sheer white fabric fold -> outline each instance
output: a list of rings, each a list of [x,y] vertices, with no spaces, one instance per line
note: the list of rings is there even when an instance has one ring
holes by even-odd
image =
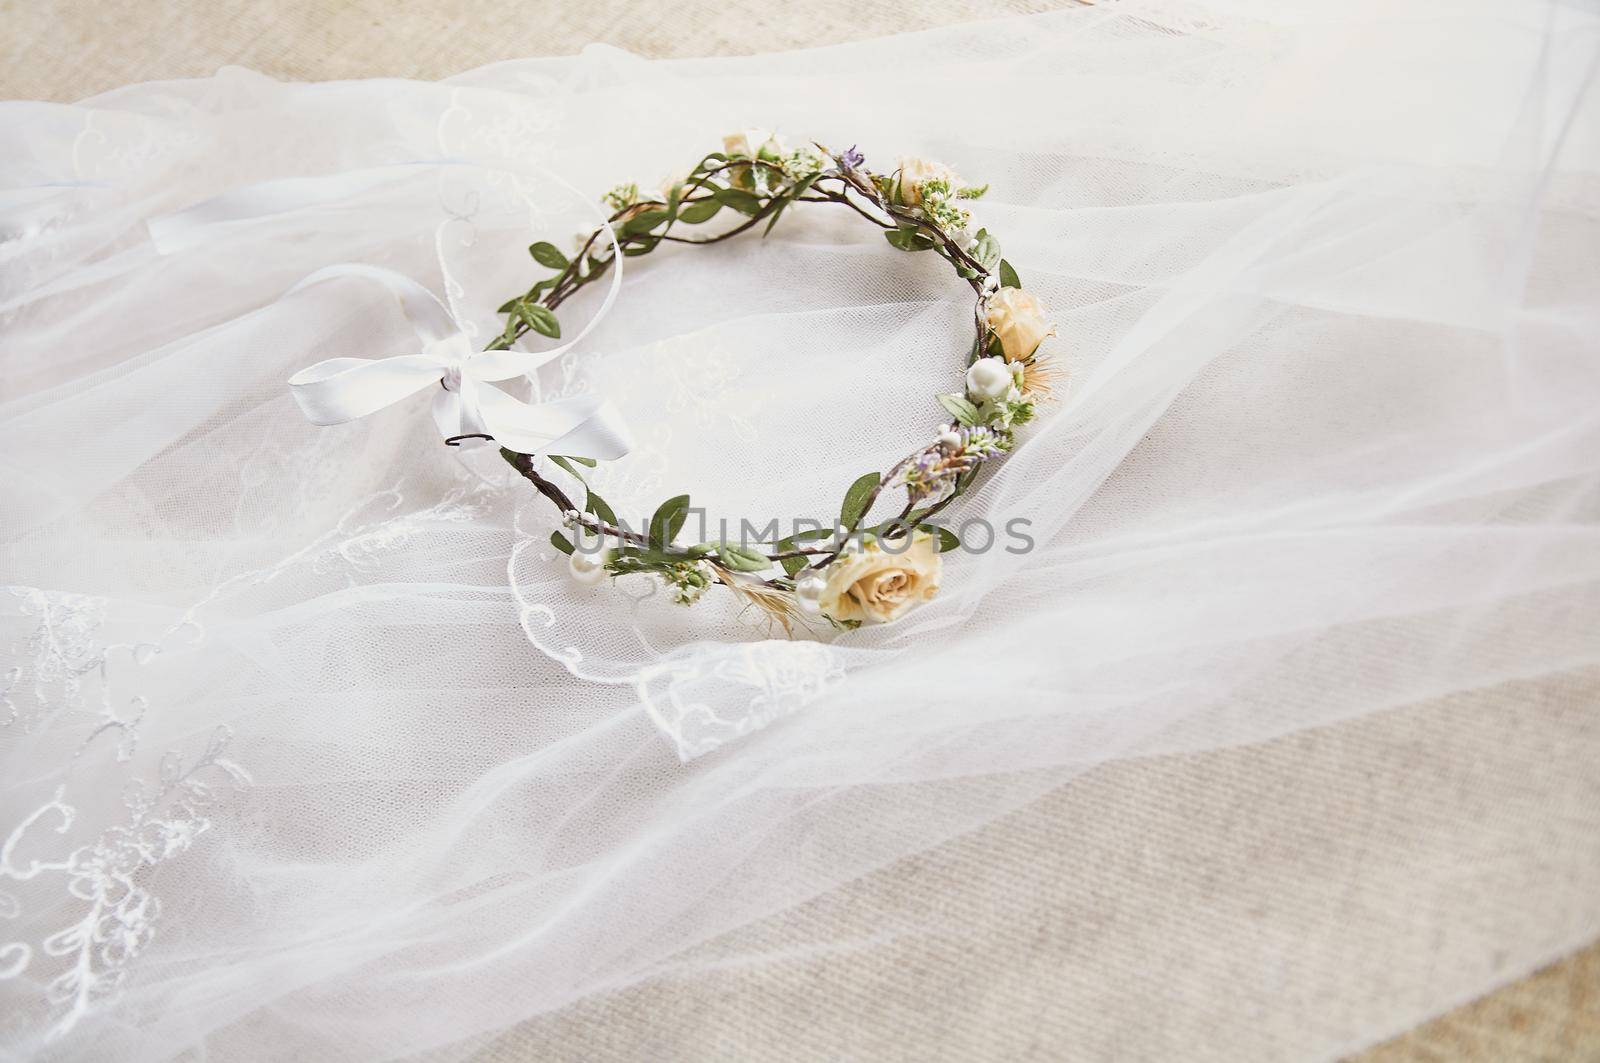
[[[572,58],[503,63],[442,82],[278,83],[246,71],[124,89],[74,106],[10,103],[0,109],[0,461],[5,483],[0,653],[0,1044],[17,1059],[457,1057],[509,1025],[665,975],[682,980],[762,956],[695,949],[1001,818],[1111,762],[1237,746],[1430,701],[1591,672],[1600,653],[1600,12],[1574,3],[1129,2],[774,57],[653,63],[601,46]],[[556,514],[492,454],[443,447],[420,396],[330,428],[305,423],[285,381],[325,357],[415,355],[416,330],[375,286],[321,284],[278,298],[318,268],[358,261],[406,275],[440,298],[476,350],[500,328],[494,308],[544,274],[526,247],[593,227],[592,199],[618,180],[652,186],[751,123],[863,152],[881,169],[898,154],[935,156],[992,190],[973,210],[1061,324],[1050,349],[1071,380],[1000,468],[951,514],[955,521],[1021,522],[1033,546],[952,555],[941,597],[895,625],[817,640],[777,641],[726,599],[682,610],[644,584],[579,588],[547,542]],[[930,397],[959,380],[968,306],[942,264],[894,250],[858,219],[818,206],[794,210],[768,236],[634,259],[611,313],[528,383],[529,401],[613,401],[637,437],[633,452],[596,470],[595,488],[632,517],[685,490],[711,521],[829,519],[848,483],[917,447],[943,416]],[[149,226],[233,189],[384,169],[393,174],[156,247]],[[1375,985],[1308,970],[1300,990],[1354,1005],[1385,994],[1417,1021],[1494,982]],[[1594,905],[1544,913],[1537,934],[1498,938],[1510,972],[1600,932]],[[1357,1019],[1299,1030],[1296,1055],[1323,1057],[1393,1031]],[[1196,1013],[1275,1008],[1220,980],[1192,998]],[[950,932],[959,915],[930,909],[896,935]],[[602,311],[603,291],[562,310],[569,336]],[[1270,932],[1292,938],[1305,910],[1260,913]],[[1240,1031],[1228,1058],[1281,1054]],[[1217,955],[1241,946],[1219,925],[1206,940]],[[1112,947],[1081,973],[1131,961]]]

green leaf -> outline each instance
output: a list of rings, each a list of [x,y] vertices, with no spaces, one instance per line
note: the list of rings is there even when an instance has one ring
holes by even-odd
[[[787,575],[792,576],[809,563],[806,557],[802,556],[782,558],[779,563]],[[774,552],[782,554],[791,552],[797,549],[796,537],[788,537],[778,541],[774,545]]]
[[[763,238],[771,231],[790,202],[788,193],[771,200],[774,207],[770,214],[768,222],[762,233]]]
[[[938,552],[945,552],[959,548],[961,544],[958,536],[948,528],[926,524],[918,524],[918,530],[927,531],[936,535],[938,540]]]
[[[971,252],[973,258],[978,261],[986,272],[992,272],[1001,261],[1001,251],[999,243],[986,229],[980,229],[976,235],[975,244]]]
[[[964,397],[953,394],[941,394],[936,397],[941,404],[961,425],[972,426],[978,423],[980,419],[980,414],[976,406]]]
[[[551,243],[544,241],[539,241],[529,246],[529,253],[539,264],[551,269],[565,271],[569,265],[569,260],[562,252]]]
[[[553,546],[564,554],[570,555],[574,553],[574,548],[571,542],[559,531],[552,531],[550,541]]]
[[[569,474],[582,481],[583,477],[573,468],[568,459],[562,456],[553,455],[549,455],[551,461]]]
[[[591,489],[587,493],[585,509],[603,522],[614,527],[618,526],[616,515],[608,503]]]
[[[519,303],[526,301],[537,302],[540,294],[545,290],[556,286],[556,278],[550,278],[537,283],[526,293],[512,298],[498,308],[497,312],[503,314],[514,313]]]
[[[885,237],[890,244],[901,250],[911,252],[928,250],[935,246],[934,241],[918,229],[907,227],[884,232]]]
[[[770,568],[771,562],[764,554],[748,548],[722,542],[717,549],[719,558],[724,566],[734,571],[743,572],[757,572]]]
[[[1021,283],[1017,273],[1010,263],[1002,259],[999,264],[999,280],[1002,288],[1021,288]]]
[[[622,248],[624,256],[635,257],[652,252],[660,242],[659,237],[654,237],[637,244],[624,244]]]
[[[763,232],[763,237],[772,230],[778,219],[787,207],[807,191],[810,187],[821,175],[820,173],[806,177],[779,198],[779,204],[773,212],[769,221]]]
[[[523,301],[517,308],[517,313],[534,331],[551,338],[559,338],[561,334],[560,325],[554,313],[542,304]]]
[[[622,227],[622,235],[639,235],[647,233],[669,219],[672,215],[670,211],[662,210],[648,210],[631,217]]]
[[[578,456],[570,456],[570,460],[590,468],[596,467],[598,463],[596,459]]]
[[[848,489],[841,508],[840,523],[846,530],[853,530],[861,519],[880,484],[881,478],[877,471],[860,476]]]
[[[788,553],[797,550],[801,542],[833,537],[834,528],[816,528],[801,530],[776,542],[774,546],[774,553]],[[789,576],[792,576],[801,569],[806,567],[810,562],[806,555],[784,559],[779,562]]]
[[[723,204],[748,215],[755,215],[761,210],[761,199],[754,194],[740,189],[718,187],[713,190],[713,194],[717,200]]]
[[[652,543],[660,547],[669,545],[682,528],[687,519],[690,502],[690,496],[686,494],[671,498],[662,504],[651,518],[649,526],[649,537]]]
[[[644,572],[668,573],[673,567],[693,558],[684,552],[670,552],[632,547],[618,547],[609,551],[606,569],[614,575],[620,575]]]
[[[684,223],[694,225],[701,224],[708,221],[720,211],[723,205],[717,198],[709,198],[705,200],[689,205],[683,208],[679,216]]]

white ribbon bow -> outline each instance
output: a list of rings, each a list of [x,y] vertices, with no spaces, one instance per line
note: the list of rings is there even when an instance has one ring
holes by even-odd
[[[449,443],[485,434],[510,450],[526,454],[549,453],[606,460],[621,457],[631,449],[631,439],[621,418],[611,404],[595,395],[582,395],[531,405],[520,401],[490,383],[530,374],[571,348],[571,343],[545,352],[477,351],[440,299],[414,280],[388,269],[348,263],[319,270],[301,281],[288,295],[326,280],[354,277],[378,281],[397,298],[423,344],[420,352],[375,360],[350,357],[328,358],[293,375],[288,383],[304,415],[314,424],[331,425],[359,419],[432,385],[439,386],[432,403],[433,419]]]
[[[574,347],[608,311],[620,287],[622,259],[617,237],[602,212],[592,206],[610,240],[615,259],[610,286],[598,312],[570,342],[544,352],[477,351],[449,308],[421,284],[393,270],[360,264],[335,265],[316,271],[287,292],[286,297],[314,284],[343,277],[377,281],[394,294],[423,344],[419,353],[377,359],[342,357],[325,360],[294,374],[288,383],[303,413],[313,423],[325,426],[360,419],[432,385],[440,387],[432,402],[433,418],[448,442],[459,443],[488,436],[510,450],[528,454],[547,453],[605,460],[621,457],[631,449],[631,439],[617,410],[597,395],[579,395],[530,406],[491,384],[530,374]],[[234,223],[249,223],[356,195],[428,167],[466,165],[448,160],[431,163],[404,164],[309,178],[283,178],[236,190],[148,223],[151,239],[161,255],[202,240]],[[548,178],[578,194],[570,184],[547,172]],[[441,257],[440,268],[448,281],[449,269]]]

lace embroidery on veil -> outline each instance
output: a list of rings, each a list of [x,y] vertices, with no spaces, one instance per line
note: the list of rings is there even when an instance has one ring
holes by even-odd
[[[162,902],[145,884],[154,868],[187,852],[209,828],[219,780],[234,789],[249,784],[248,772],[225,754],[232,735],[227,727],[217,727],[202,751],[188,759],[176,749],[161,756],[151,780],[129,772],[149,704],[144,695],[124,693],[120,682],[163,652],[161,644],[109,645],[101,638],[107,607],[105,599],[12,587],[13,606],[0,619],[23,622],[12,651],[19,662],[8,671],[4,704],[11,712],[0,726],[29,728],[68,712],[87,712],[91,720],[77,729],[84,735],[49,798],[21,818],[0,843],[0,919],[21,920],[27,912],[22,889],[39,899],[70,893],[72,920],[35,941],[8,939],[0,922],[0,979],[17,979],[37,966],[48,968],[47,999],[59,1010],[49,1037],[69,1032],[92,1006],[113,993],[154,934]],[[79,806],[106,783],[106,773],[123,774],[122,817],[106,810],[91,818]],[[86,777],[76,770],[95,749],[110,744],[115,758]],[[63,844],[53,840],[75,830],[89,839]]]
[[[232,728],[217,725],[199,750],[170,749],[149,766],[136,760],[143,724],[162,708],[136,689],[143,670],[164,658],[204,651],[206,630],[198,618],[209,608],[297,569],[342,576],[350,586],[421,530],[478,519],[504,490],[461,471],[461,485],[420,510],[400,511],[406,499],[398,486],[360,501],[320,539],[268,568],[237,574],[172,621],[151,641],[111,641],[107,631],[111,603],[106,598],[13,586],[0,617],[0,631],[12,633],[7,655],[16,662],[6,671],[0,693],[0,728],[34,732],[70,713],[87,717],[70,728],[77,742],[61,765],[35,766],[37,781],[60,778],[47,798],[18,818],[0,842],[0,980],[46,977],[46,998],[56,1013],[47,1038],[68,1034],[94,1007],[115,995],[133,964],[156,936],[163,914],[163,900],[150,883],[157,868],[190,852],[215,826],[229,796],[250,787],[252,775],[231,754]],[[70,921],[31,940],[9,938],[5,922],[27,918],[32,907],[70,912]],[[108,805],[103,797],[120,791],[119,801]]]

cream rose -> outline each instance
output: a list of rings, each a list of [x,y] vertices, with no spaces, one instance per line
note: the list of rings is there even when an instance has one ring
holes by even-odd
[[[1056,333],[1055,325],[1047,319],[1044,307],[1033,295],[1019,288],[1002,288],[989,297],[986,318],[988,326],[998,336],[1006,358],[1011,361],[1020,361],[1033,355],[1045,338]]]
[[[956,174],[943,164],[919,158],[903,158],[899,161],[900,177],[900,199],[906,206],[920,206],[923,201],[922,186],[930,180],[942,180],[947,182],[952,192],[960,190],[964,185]]]
[[[905,548],[899,553],[886,552],[875,541],[858,552],[844,554],[825,569],[826,582],[819,600],[821,611],[836,620],[886,623],[897,619],[916,605],[932,599],[938,590],[942,571],[942,562],[931,536],[917,532],[910,544],[896,543]]]
[[[731,158],[766,158],[770,161],[777,161],[783,155],[783,146],[781,138],[771,131],[760,129],[747,129],[726,135],[723,139],[724,153]]]

